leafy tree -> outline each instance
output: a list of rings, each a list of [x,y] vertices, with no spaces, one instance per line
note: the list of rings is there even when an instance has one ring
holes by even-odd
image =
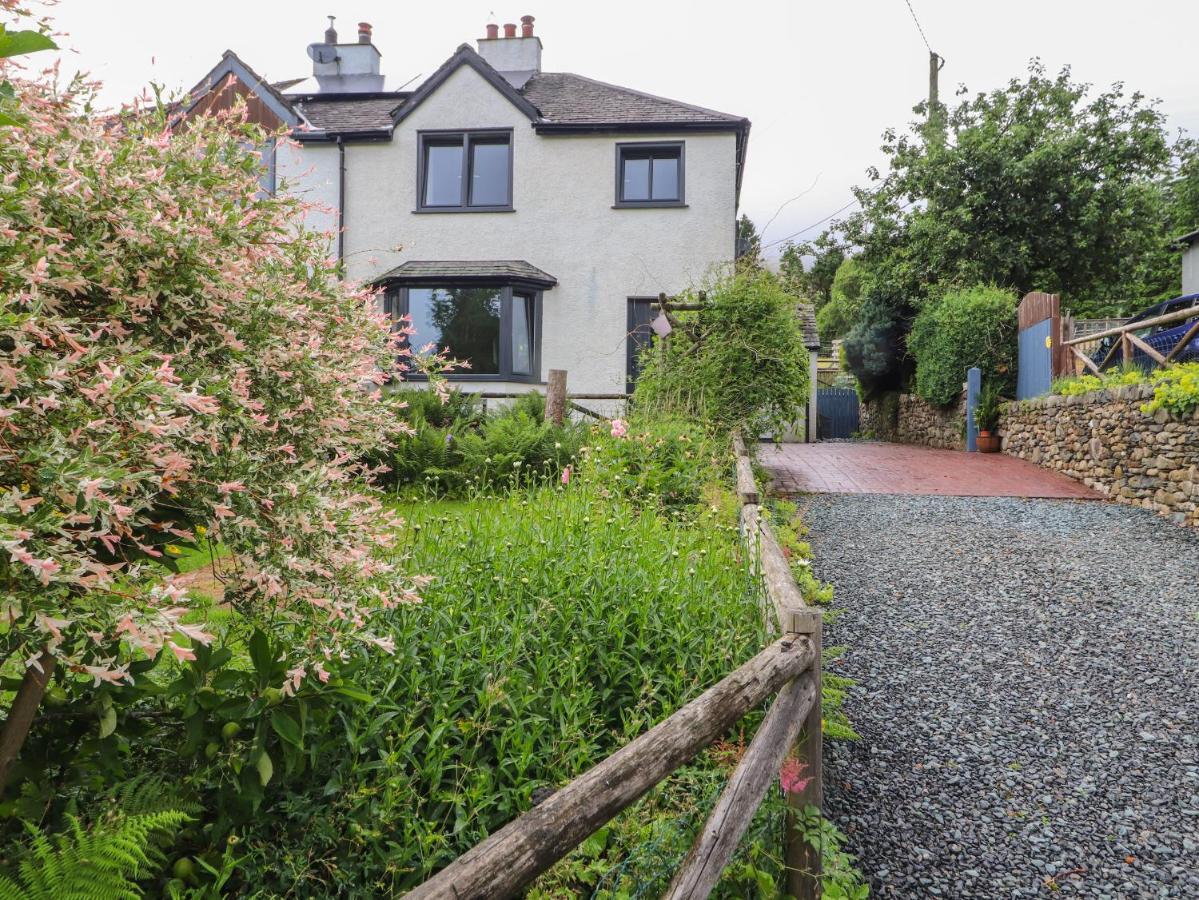
[[[833,283],[837,270],[846,257],[844,248],[837,242],[824,236],[814,242],[799,244],[786,244],[780,256],[780,274],[788,290],[811,301],[818,311],[831,300]],[[808,257],[812,258],[812,265],[806,268],[803,261]]]
[[[165,575],[183,549],[207,541],[226,547],[226,600],[242,614],[238,620],[266,628],[292,664],[284,690],[367,645],[390,647],[372,623],[383,610],[414,599],[417,584],[395,570],[393,520],[374,492],[359,488],[363,455],[391,439],[400,421],[378,390],[395,367],[396,343],[373,298],[338,281],[322,237],[304,232],[299,201],[260,194],[260,158],[246,151],[266,137],[235,110],[172,132],[161,107],[128,114],[120,129],[92,114],[90,89],[78,81],[64,90],[15,80],[25,127],[5,129],[0,145],[0,299],[0,616],[0,659],[19,661],[24,680],[0,732],[0,786],[25,737],[50,679],[99,685],[128,683],[163,653],[189,661],[212,636],[188,620],[190,595]]]
[[[910,369],[903,340],[918,308],[955,286],[991,282],[1020,293],[1035,289],[1058,292],[1077,314],[1111,313],[1169,290],[1177,279],[1167,279],[1164,265],[1167,182],[1175,161],[1160,110],[1138,93],[1126,94],[1122,84],[1098,93],[1072,79],[1068,67],[1052,78],[1033,60],[1027,77],[987,93],[964,97],[945,117],[944,141],[927,141],[924,126],[914,125],[908,133],[886,130],[883,147],[891,162],[886,177],[874,170],[874,187],[854,189],[862,209],[833,226],[826,238],[858,248],[857,256],[879,289],[863,306],[862,318],[849,338],[852,358],[872,361],[870,369],[857,372],[873,382],[885,369],[888,381]],[[894,360],[883,366],[879,338],[892,334]]]
[[[867,274],[859,261],[851,257],[844,260],[837,269],[832,285],[830,302],[823,306],[817,313],[817,325],[823,344],[847,334],[856,322],[860,314],[866,286]]]
[[[739,265],[761,268],[762,264],[761,247],[761,238],[753,222],[744,212],[737,221],[736,234],[736,242],[737,260]]]
[[[1016,360],[1016,315],[1017,299],[1012,292],[989,286],[977,286],[968,289],[951,291],[925,306],[916,318],[908,342],[910,352],[915,361],[915,388],[917,393],[931,403],[944,406],[957,401],[968,369],[978,365],[986,382],[1001,391],[1012,389]]]

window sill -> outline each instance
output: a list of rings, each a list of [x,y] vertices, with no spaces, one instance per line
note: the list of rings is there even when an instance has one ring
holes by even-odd
[[[680,201],[630,201],[628,202],[618,202],[612,205],[612,209],[642,209],[665,208],[689,208],[687,203]]]
[[[458,374],[448,373],[439,377],[448,382],[471,383],[515,383],[545,386],[546,382],[532,376],[520,375],[496,375]],[[429,379],[427,375],[416,373],[409,373],[398,379],[399,383],[427,383]]]
[[[419,208],[412,210],[412,214],[473,213],[511,213],[517,211],[511,206],[505,207],[437,207]]]

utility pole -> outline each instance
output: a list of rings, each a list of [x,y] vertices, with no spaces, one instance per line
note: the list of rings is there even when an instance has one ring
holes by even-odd
[[[936,53],[930,50],[929,57],[929,79],[927,121],[927,129],[930,142],[935,142],[939,145],[944,144],[944,119],[941,105],[939,101],[939,88],[938,81],[940,69],[944,66],[945,60]]]

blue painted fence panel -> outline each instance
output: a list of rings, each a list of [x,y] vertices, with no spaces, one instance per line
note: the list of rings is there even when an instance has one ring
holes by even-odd
[[[1051,335],[1051,319],[1046,319],[1020,332],[1019,337],[1019,355],[1017,377],[1017,399],[1028,399],[1044,395],[1050,391],[1052,383],[1052,349],[1047,344]]]

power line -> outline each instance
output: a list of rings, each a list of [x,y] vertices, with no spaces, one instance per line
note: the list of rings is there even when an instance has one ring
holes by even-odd
[[[904,0],[907,6],[914,22],[919,32],[922,39],[930,53],[933,53],[931,47],[919,20],[912,5],[911,0]]]
[[[761,249],[765,250],[777,244],[788,241],[822,224],[848,209],[859,202],[856,197],[840,208],[808,226],[782,238],[780,238],[763,245]]]

